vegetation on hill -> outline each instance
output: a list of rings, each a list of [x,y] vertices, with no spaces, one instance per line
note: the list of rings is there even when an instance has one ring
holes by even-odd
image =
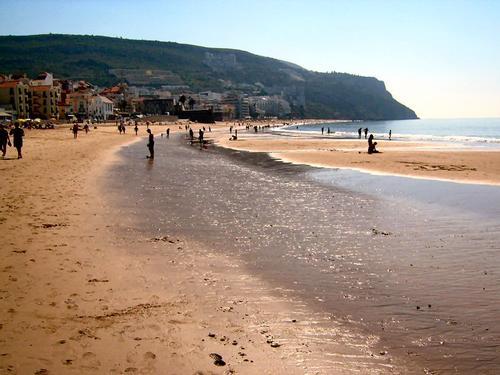
[[[164,86],[187,86],[194,92],[208,90],[221,92],[232,90],[249,94],[268,95],[280,94],[291,103],[294,115],[311,118],[371,119],[379,120],[416,118],[416,114],[410,109],[395,100],[386,89],[383,82],[371,77],[364,77],[343,73],[322,73],[309,71],[291,63],[232,49],[208,48],[170,42],[147,41],[95,36],[49,34],[28,36],[0,36],[0,73],[26,73],[32,77],[43,71],[53,72],[56,77],[67,79],[82,79],[101,86],[108,86],[124,80],[132,85]]]

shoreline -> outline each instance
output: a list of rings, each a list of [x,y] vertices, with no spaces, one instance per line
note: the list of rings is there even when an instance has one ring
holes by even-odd
[[[222,136],[214,137],[216,145],[236,150],[252,152],[265,152],[275,159],[288,163],[309,165],[313,167],[347,169],[375,175],[386,175],[460,183],[500,186],[500,150],[475,150],[471,149],[461,150],[453,149],[454,145],[445,143],[435,144],[428,142],[414,142],[377,140],[380,153],[369,155],[365,146],[366,140],[338,139],[319,138],[305,134],[297,135],[284,135],[274,132],[265,132],[254,134],[242,131],[238,135],[238,141],[231,141]]]

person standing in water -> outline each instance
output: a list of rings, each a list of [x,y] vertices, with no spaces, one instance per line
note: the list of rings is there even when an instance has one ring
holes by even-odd
[[[24,130],[20,128],[18,123],[15,123],[15,128],[10,131],[10,135],[14,136],[13,137],[13,144],[16,149],[18,153],[18,159],[21,159],[22,157],[23,138],[25,134],[24,135]]]
[[[324,127],[322,127],[321,129],[321,133],[323,136],[324,132]]]
[[[366,140],[367,139],[368,129],[369,128],[365,128],[364,130],[364,134]]]
[[[392,134],[392,130],[389,130],[389,140],[391,140]]]
[[[166,137],[169,138],[170,130],[170,128],[167,128],[166,133]]]
[[[359,139],[361,139],[362,133],[362,128],[359,128],[358,131],[358,135]]]
[[[200,149],[202,149],[203,145],[203,143],[204,133],[202,129],[200,127],[199,132],[199,137],[198,137],[200,145]]]
[[[150,154],[151,155],[146,158],[153,159],[154,159],[154,136],[149,128],[147,130],[148,135],[149,134],[148,138],[148,142],[147,146],[149,150]]]

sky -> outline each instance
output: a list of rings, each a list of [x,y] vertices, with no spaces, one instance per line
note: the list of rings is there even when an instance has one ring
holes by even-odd
[[[329,0],[182,0],[0,0],[0,35],[22,35],[54,33],[102,35],[137,39],[167,41],[213,47],[233,48],[292,62],[314,71],[335,71],[375,77],[385,82],[387,88],[397,100],[413,109],[423,118],[500,117],[500,0],[431,0],[367,1],[359,0],[341,1]]]

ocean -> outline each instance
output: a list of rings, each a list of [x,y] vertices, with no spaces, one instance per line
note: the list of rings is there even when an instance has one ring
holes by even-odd
[[[341,122],[328,122],[317,124],[286,127],[282,130],[290,131],[311,132],[321,134],[321,128],[324,128],[324,135],[337,138],[358,138],[358,128],[368,128],[370,133],[377,139],[387,139],[389,130],[392,130],[392,140],[419,141],[451,142],[474,147],[500,147],[500,118],[468,118],[466,119],[429,119],[385,121]],[[326,132],[330,127],[331,134]]]

